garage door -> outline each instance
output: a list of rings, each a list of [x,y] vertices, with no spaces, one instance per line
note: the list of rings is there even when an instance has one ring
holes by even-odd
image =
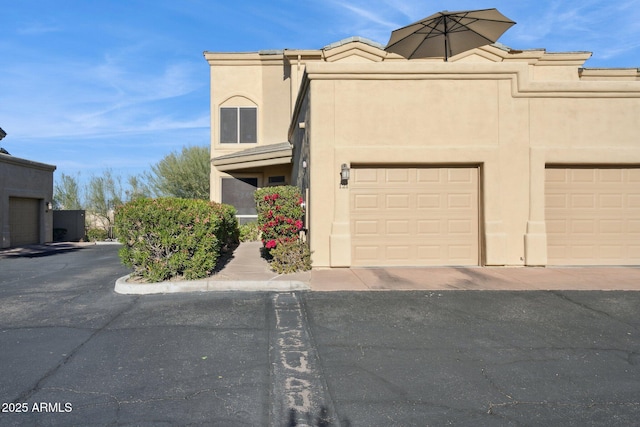
[[[9,206],[10,246],[17,246],[40,243],[40,223],[39,218],[40,202],[38,199],[26,198],[9,198]]]
[[[352,264],[358,266],[419,266],[442,265],[478,265],[479,260],[478,227],[478,168],[358,168],[354,167],[349,181],[352,248]]]
[[[640,265],[640,168],[546,168],[546,216],[549,265]]]

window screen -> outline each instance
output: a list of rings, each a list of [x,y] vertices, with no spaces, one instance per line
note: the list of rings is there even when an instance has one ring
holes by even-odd
[[[257,143],[257,108],[253,107],[222,107],[220,110],[220,143]]]
[[[236,143],[237,139],[238,119],[237,108],[220,108],[220,143]]]
[[[240,118],[240,143],[257,143],[257,108],[240,108],[239,114]]]
[[[254,193],[258,185],[258,178],[242,178],[222,178],[222,203],[229,204],[235,207],[238,215],[257,215],[254,197]]]

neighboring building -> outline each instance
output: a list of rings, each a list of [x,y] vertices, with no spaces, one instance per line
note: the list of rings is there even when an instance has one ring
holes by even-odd
[[[51,207],[53,192],[53,173],[56,167],[51,165],[31,161],[0,153],[0,231],[1,235],[0,248],[5,248],[33,244],[40,244],[53,241],[53,216]]]
[[[211,199],[236,204],[243,215],[253,216],[251,190],[280,182],[300,186],[306,199],[308,235],[315,267],[462,265],[531,266],[556,265],[640,265],[640,73],[638,69],[583,69],[590,52],[549,53],[542,49],[518,51],[499,45],[489,45],[454,56],[445,63],[442,59],[410,60],[385,52],[380,45],[355,37],[317,50],[291,50],[250,53],[204,53],[211,70]],[[350,174],[348,185],[341,185],[340,173],[345,165]]]

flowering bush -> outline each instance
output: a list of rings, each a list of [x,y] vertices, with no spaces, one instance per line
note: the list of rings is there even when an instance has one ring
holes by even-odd
[[[262,240],[264,247],[270,250],[275,248],[279,243],[288,242],[294,242],[298,240],[299,233],[303,226],[302,219],[304,215],[304,209],[302,205],[303,200],[297,187],[289,186],[279,186],[275,187],[268,187],[256,190],[255,195],[258,217],[258,223],[262,236]]]
[[[289,273],[300,270],[307,270],[311,268],[310,253],[307,245],[299,241],[299,232],[303,229],[304,206],[302,197],[298,188],[291,186],[278,186],[259,189],[254,193],[258,215],[258,225],[261,232],[261,239],[267,254],[271,259],[271,268],[281,273]]]

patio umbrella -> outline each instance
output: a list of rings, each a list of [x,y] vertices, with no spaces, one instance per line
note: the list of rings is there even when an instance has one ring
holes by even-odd
[[[487,9],[451,12],[447,11],[440,12],[392,32],[390,39],[384,50],[399,54],[408,59],[434,57],[444,57],[446,62],[449,57],[474,48],[493,43],[508,29],[516,23],[494,9]]]

